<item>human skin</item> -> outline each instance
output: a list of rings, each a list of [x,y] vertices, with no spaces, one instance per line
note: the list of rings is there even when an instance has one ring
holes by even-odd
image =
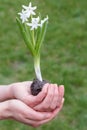
[[[57,114],[58,114],[61,109],[63,105],[64,100],[63,102],[62,100],[61,106],[56,108],[54,111],[50,112],[42,112],[36,111],[30,107],[23,103],[23,102],[16,99],[11,99],[13,100],[8,100],[0,103],[0,120],[9,119],[13,119],[22,123],[29,125],[33,127],[37,127],[43,124],[48,122],[54,118],[55,118]]]
[[[31,93],[30,88],[32,82],[30,81],[25,81],[27,82],[23,82],[13,83],[12,84],[5,86],[7,85],[0,86],[0,101],[4,101],[10,99],[17,99],[22,101],[28,105],[29,106],[33,108],[38,111],[50,111],[54,110],[57,106],[60,106],[63,99],[64,93],[64,86],[62,85],[61,84],[58,88],[57,84],[48,84],[44,85],[43,89],[37,96],[33,96]]]
[[[48,84],[44,85],[43,89],[42,90],[37,96],[33,96],[31,93],[30,88],[30,86],[32,82],[28,81],[24,82],[14,83],[13,84],[7,85],[1,85],[0,88],[0,119],[7,119],[9,118],[14,119],[25,124],[35,127],[39,126],[51,120],[56,117],[56,116],[62,108],[64,100],[63,95],[64,97],[64,86],[62,85],[58,87],[57,84]]]

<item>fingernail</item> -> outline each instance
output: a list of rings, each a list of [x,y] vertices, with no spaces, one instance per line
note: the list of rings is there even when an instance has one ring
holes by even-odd
[[[58,87],[57,83],[56,85],[55,83],[54,85]]]
[[[62,103],[64,103],[65,99],[64,97],[62,100]]]
[[[60,87],[64,87],[64,85],[60,85]]]

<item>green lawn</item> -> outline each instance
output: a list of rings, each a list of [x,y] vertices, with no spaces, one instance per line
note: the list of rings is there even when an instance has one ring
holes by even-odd
[[[65,102],[64,106],[62,110],[59,114],[56,119],[55,119],[49,123],[44,125],[36,129],[41,130],[87,130],[87,0],[32,0],[33,4],[38,6],[40,12],[42,12],[44,17],[47,13],[49,17],[49,22],[46,36],[42,50],[41,58],[42,58],[41,62],[41,66],[42,74],[45,79],[49,80],[54,83],[61,84],[65,84]],[[17,12],[20,12],[22,4],[28,4],[29,0],[0,0],[0,84],[8,84],[14,82],[28,80],[32,80],[34,77],[33,61],[26,47],[20,34],[20,32],[15,20]],[[7,120],[8,121],[0,121],[0,130],[35,130],[29,126],[24,125],[15,121],[11,121]]]

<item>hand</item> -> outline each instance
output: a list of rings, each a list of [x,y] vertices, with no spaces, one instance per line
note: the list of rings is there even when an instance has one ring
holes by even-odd
[[[63,99],[64,93],[64,86],[62,85],[58,87],[56,84],[48,84],[44,85],[43,89],[42,90],[37,96],[33,96],[30,91],[30,87],[32,82],[26,81],[28,82],[15,83],[10,85],[11,87],[11,92],[13,96],[13,98],[14,98],[18,99],[22,101],[33,108],[38,111],[50,111],[54,110],[57,106],[60,106]]]
[[[55,84],[49,84],[48,91],[46,96],[44,100],[39,104],[34,107],[35,110],[40,111],[52,111],[58,107],[60,107],[62,103],[62,100],[64,100],[63,95],[64,97],[64,87],[65,86],[61,85],[59,87]]]
[[[44,98],[45,98],[47,94],[48,84],[46,84],[43,88],[43,89],[37,96],[33,96],[31,93],[30,88],[32,82],[28,81],[24,82],[22,82],[14,83],[9,85],[10,89],[10,92],[12,96],[11,99],[18,99],[22,101],[31,107],[33,107],[37,105],[42,102]]]
[[[9,118],[14,119],[22,123],[35,127],[37,127],[45,123],[46,123],[54,118],[61,109],[64,101],[62,101],[62,103],[59,109],[58,107],[52,112],[38,112],[34,110],[22,102],[18,100],[14,99],[12,100],[10,100],[0,103],[0,119],[5,119]]]

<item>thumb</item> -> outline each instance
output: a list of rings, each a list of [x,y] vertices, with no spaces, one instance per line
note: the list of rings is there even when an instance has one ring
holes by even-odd
[[[25,101],[27,104],[28,105],[31,107],[34,107],[39,104],[43,101],[47,94],[48,89],[49,85],[48,83],[44,85],[42,90],[39,94],[35,96],[27,94],[25,97],[26,99],[26,101]]]

